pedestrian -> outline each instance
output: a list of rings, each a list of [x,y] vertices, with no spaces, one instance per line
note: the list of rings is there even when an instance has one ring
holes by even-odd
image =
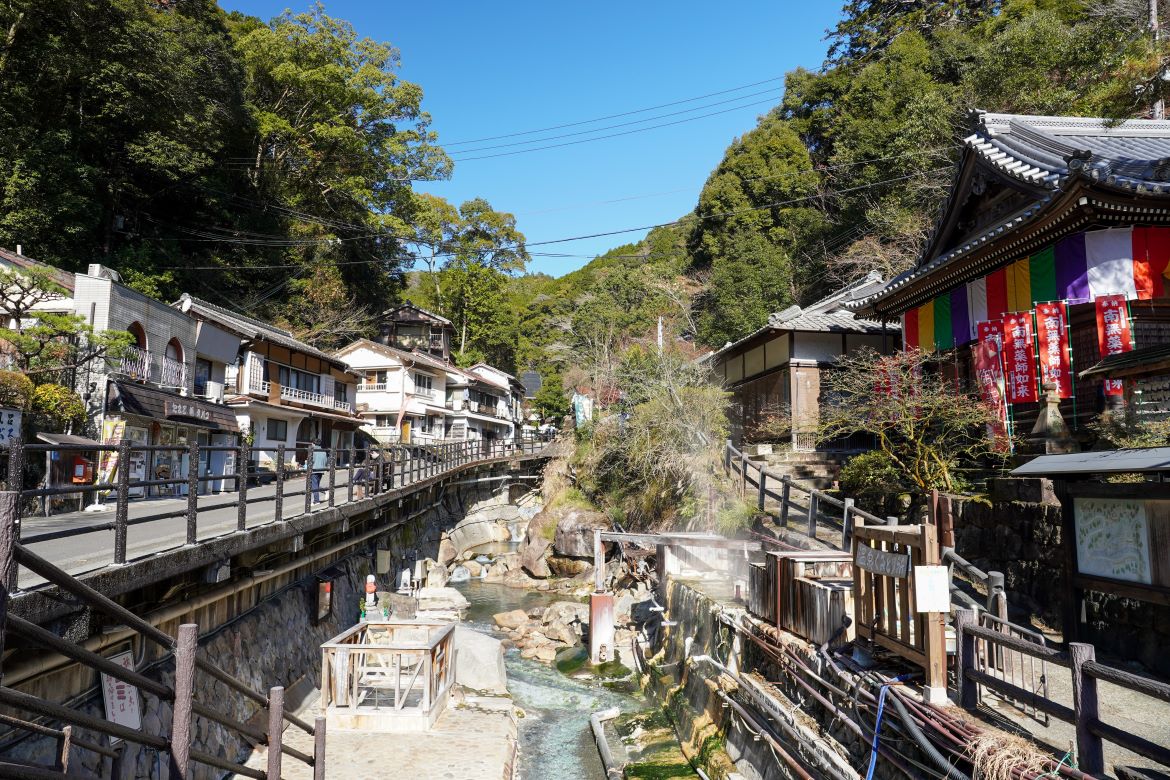
[[[327,467],[328,458],[326,451],[322,448],[322,444],[320,438],[316,438],[311,442],[314,448],[310,465],[310,482],[312,493],[312,503],[316,504],[321,502],[321,496],[320,485],[322,476]]]

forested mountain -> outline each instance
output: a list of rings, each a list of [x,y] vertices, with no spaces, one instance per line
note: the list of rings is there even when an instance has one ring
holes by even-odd
[[[560,379],[582,385],[589,358],[653,336],[658,318],[697,348],[719,346],[763,324],[769,312],[809,300],[873,267],[892,276],[914,261],[944,194],[970,110],[1144,117],[1167,90],[1167,49],[1150,35],[1148,0],[848,0],[821,67],[788,73],[783,100],[731,144],[703,187],[693,211],[635,244],[621,245],[561,279],[523,274],[528,258],[516,220],[479,198],[457,205],[414,191],[412,181],[449,177],[453,167],[421,111],[422,88],[397,77],[398,54],[390,45],[364,39],[322,10],[265,21],[222,12],[213,0],[3,0],[0,4],[0,245],[23,244],[29,254],[73,270],[97,260],[118,268],[135,287],[167,299],[186,290],[283,323],[326,347],[369,330],[371,314],[404,296],[455,321],[462,360],[488,359],[510,370],[540,369],[551,401],[559,401]]]

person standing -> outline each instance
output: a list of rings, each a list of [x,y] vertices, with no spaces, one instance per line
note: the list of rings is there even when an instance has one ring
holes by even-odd
[[[326,451],[322,448],[322,444],[320,438],[315,438],[312,443],[314,448],[310,466],[311,471],[310,476],[310,482],[312,493],[312,503],[316,504],[321,502],[321,495],[320,486],[322,475],[327,470],[328,457]]]

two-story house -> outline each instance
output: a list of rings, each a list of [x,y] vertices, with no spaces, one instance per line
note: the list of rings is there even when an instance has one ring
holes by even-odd
[[[287,463],[303,464],[307,446],[317,440],[324,446],[347,450],[354,445],[353,434],[361,422],[355,411],[356,387],[359,377],[342,361],[297,339],[288,331],[185,294],[174,306],[205,326],[231,334],[241,341],[237,357],[224,368],[225,402],[232,411],[239,426],[251,439],[254,463],[270,468],[275,461],[277,446],[285,444]],[[206,374],[206,386],[215,388],[217,380],[216,365],[199,368],[201,377]]]
[[[406,351],[365,339],[359,339],[334,353],[334,357],[345,362],[363,378],[357,388],[357,410],[363,421],[363,430],[382,443],[427,443],[447,438],[449,412],[445,402],[448,391],[447,381],[452,367],[440,359],[427,354]]]
[[[481,378],[495,387],[503,389],[504,395],[497,398],[495,413],[497,419],[506,421],[509,427],[504,435],[508,438],[514,437],[523,424],[523,412],[522,407],[525,395],[525,386],[518,378],[486,363],[478,363],[468,368],[467,372]]]
[[[238,443],[239,427],[234,414],[223,404],[222,383],[217,387],[210,377],[222,377],[228,362],[234,361],[240,342],[233,334],[213,328],[204,328],[192,317],[178,309],[148,297],[124,285],[114,270],[95,264],[73,277],[73,310],[96,331],[127,331],[135,341],[118,359],[90,362],[77,378],[77,390],[88,400],[90,415],[103,443],[108,444],[127,439],[136,444],[171,447],[175,449],[133,453],[128,467],[132,479],[175,479],[188,473],[188,444],[232,446]],[[202,452],[198,472],[204,476],[230,476],[236,467],[230,451]],[[201,493],[234,487],[228,479],[201,483]],[[184,485],[151,487],[151,495],[181,495]],[[209,379],[200,383],[196,378],[205,372]]]

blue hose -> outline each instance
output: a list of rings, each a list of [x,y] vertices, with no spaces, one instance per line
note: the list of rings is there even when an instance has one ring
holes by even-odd
[[[871,751],[871,757],[867,773],[866,780],[873,780],[878,758],[879,737],[883,719],[885,701],[890,686],[899,683],[913,675],[908,674],[896,677],[892,680],[881,685],[879,694],[877,714]]]

